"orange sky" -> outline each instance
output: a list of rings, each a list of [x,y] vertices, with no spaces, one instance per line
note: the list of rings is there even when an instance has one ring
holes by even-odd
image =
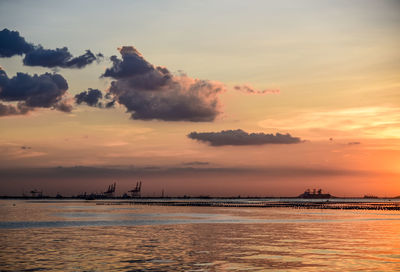
[[[188,3],[168,1],[161,5],[151,1],[145,4],[127,3],[125,7],[96,6],[93,14],[81,13],[77,3],[66,3],[56,6],[46,1],[46,11],[39,16],[32,3],[0,2],[0,26],[19,33],[29,43],[51,49],[67,47],[74,58],[89,49],[105,56],[83,67],[67,67],[66,63],[53,67],[28,65],[24,59],[30,52],[0,57],[0,65],[10,81],[19,72],[30,74],[58,73],[68,82],[68,90],[57,100],[72,106],[72,112],[57,111],[57,105],[35,106],[25,114],[7,114],[0,117],[0,194],[17,194],[39,187],[49,194],[60,192],[71,194],[103,190],[111,182],[117,181],[117,191],[122,194],[142,178],[144,195],[158,195],[163,188],[169,195],[280,196],[295,196],[310,188],[320,188],[337,196],[361,196],[368,194],[383,196],[400,196],[400,82],[399,49],[400,7],[396,1],[378,1],[323,2],[310,0],[288,6],[286,2],[251,1],[245,4],[234,0],[228,6],[222,2]],[[238,129],[251,133],[277,134],[288,134],[301,140],[295,144],[274,144],[267,141],[257,144],[246,138],[246,144],[213,146],[211,142],[188,138],[190,132],[212,132],[219,136],[222,131]],[[115,101],[113,108],[76,104],[75,96],[89,88],[97,89]],[[112,56],[147,70],[140,75],[127,66],[128,76],[120,74],[119,64],[108,59]],[[0,82],[0,103],[12,107],[29,100],[13,100],[5,94],[10,85]],[[138,51],[118,52],[120,46],[133,46]],[[0,38],[0,56],[5,43]],[[66,13],[75,13],[74,21]],[[110,18],[97,24],[98,18]]]

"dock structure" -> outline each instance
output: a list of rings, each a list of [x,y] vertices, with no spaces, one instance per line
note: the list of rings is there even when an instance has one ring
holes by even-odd
[[[101,193],[93,193],[87,194],[85,191],[83,194],[77,195],[76,199],[77,198],[89,200],[100,199],[110,199],[115,198],[116,182],[113,182],[115,183],[109,185],[106,191],[105,191]]]
[[[109,185],[107,191],[106,190],[103,194],[105,198],[113,198],[115,193],[116,186],[116,182],[112,183],[114,184]]]
[[[131,195],[132,198],[140,198],[141,196],[141,185],[142,185],[141,181],[140,181],[136,183],[136,187],[133,189],[129,191],[128,191]]]
[[[32,197],[39,198],[43,197],[43,191],[40,191],[36,189],[32,190],[30,192],[32,196]]]

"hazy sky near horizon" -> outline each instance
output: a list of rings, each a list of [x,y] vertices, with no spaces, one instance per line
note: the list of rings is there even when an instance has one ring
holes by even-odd
[[[318,1],[220,1],[0,1],[0,30],[18,31],[28,45],[23,53],[1,57],[1,48],[6,46],[5,40],[0,40],[0,65],[4,74],[0,81],[0,194],[16,194],[36,187],[53,194],[58,191],[74,194],[84,191],[100,191],[109,183],[117,181],[120,194],[131,187],[141,177],[145,195],[157,194],[163,189],[171,195],[297,195],[307,188],[321,188],[335,195],[352,195],[375,194],[382,196],[400,196],[400,1]],[[39,96],[37,90],[15,82],[22,80],[16,73],[48,75],[34,81],[45,91]],[[56,64],[48,62],[57,48],[66,47],[70,55]],[[53,74],[60,75],[69,84],[67,89],[60,87],[47,91],[49,81],[56,81]],[[79,68],[73,58],[83,55],[87,49],[95,55]],[[88,94],[91,88],[101,91],[103,99],[91,105]],[[75,98],[81,93],[81,103]]]

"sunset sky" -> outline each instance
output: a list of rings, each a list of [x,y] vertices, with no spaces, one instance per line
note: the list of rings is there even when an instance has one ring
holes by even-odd
[[[208,1],[0,1],[0,195],[17,195],[37,188],[52,196],[58,192],[64,195],[101,191],[113,182],[117,182],[117,193],[121,194],[132,188],[139,179],[143,182],[143,195],[156,196],[164,190],[166,195],[259,196],[295,196],[310,188],[319,188],[336,196],[399,196],[400,190],[400,2],[395,0],[291,1]]]

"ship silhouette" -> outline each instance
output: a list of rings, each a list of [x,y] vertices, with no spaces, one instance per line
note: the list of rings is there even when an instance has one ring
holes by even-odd
[[[299,195],[298,197],[300,198],[311,199],[325,199],[333,197],[330,194],[326,193],[322,193],[322,189],[317,189],[319,190],[313,189],[312,191],[309,189],[307,189],[304,193]]]

